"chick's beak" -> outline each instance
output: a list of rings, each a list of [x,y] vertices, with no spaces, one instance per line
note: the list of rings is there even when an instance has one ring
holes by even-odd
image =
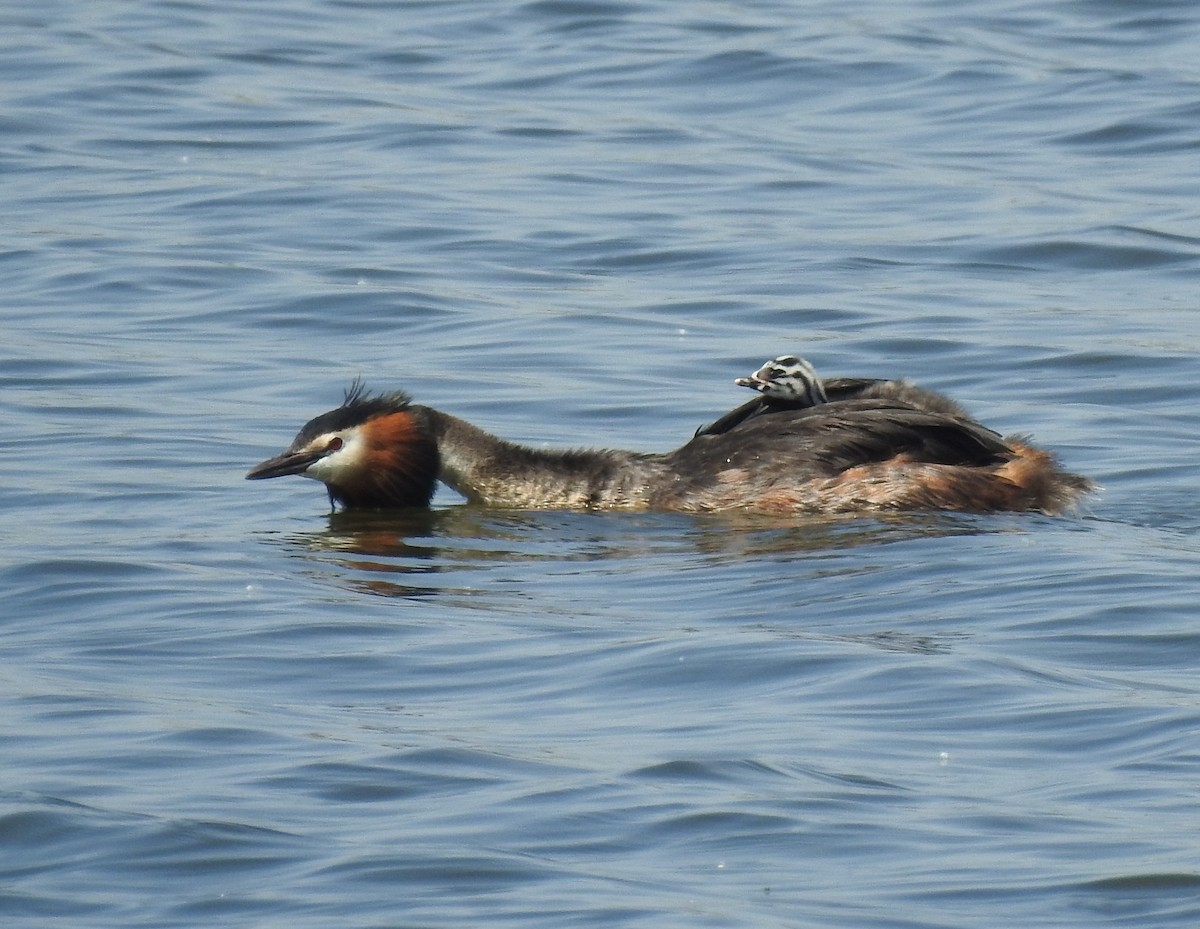
[[[302,473],[314,462],[323,456],[321,452],[308,449],[295,450],[290,448],[282,453],[264,461],[252,468],[245,476],[248,480],[266,479]]]
[[[739,377],[733,382],[738,386],[747,387],[755,390],[762,391],[769,387],[771,383],[770,379],[761,376],[761,372],[756,372],[755,374],[747,377]]]

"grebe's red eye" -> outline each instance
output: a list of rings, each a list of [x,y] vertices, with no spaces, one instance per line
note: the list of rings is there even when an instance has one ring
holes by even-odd
[[[344,446],[343,438],[336,436],[331,438],[327,445],[327,451],[332,452],[340,450]]]

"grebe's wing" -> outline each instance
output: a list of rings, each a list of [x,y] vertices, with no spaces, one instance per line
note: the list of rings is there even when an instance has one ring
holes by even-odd
[[[760,395],[728,412],[712,423],[703,425],[694,432],[694,437],[717,435],[728,432],[753,417],[781,412],[792,412],[809,408],[814,405],[801,399],[789,401]],[[829,403],[862,399],[864,395],[877,400],[876,393],[881,385],[886,385],[881,396],[891,400],[890,393],[886,388],[903,384],[907,382],[862,378],[836,378],[823,383]]]
[[[882,379],[839,378],[824,382],[829,401],[874,399],[897,402],[929,412],[964,419],[970,418],[964,409],[956,402],[936,391],[918,386],[904,379]]]
[[[961,465],[984,465],[1007,459],[1014,453],[999,434],[971,420],[927,411],[900,402],[881,400],[847,400],[796,410],[781,410],[770,416],[752,416],[723,433],[695,439],[674,453],[689,470],[721,470],[731,467],[763,468],[773,461],[817,474],[834,475],[856,466],[902,456],[913,461]]]
[[[848,377],[837,377],[824,380],[825,392],[829,403],[852,399],[859,399],[865,391],[880,384],[889,383],[886,379],[856,378]]]
[[[803,445],[814,464],[833,474],[863,464],[901,457],[920,462],[952,465],[988,465],[1011,458],[1014,452],[999,434],[972,420],[886,402],[864,400],[847,402],[843,406],[855,408],[828,411],[825,420],[797,421],[795,439]]]
[[[762,396],[757,396],[724,415],[712,423],[702,426],[696,430],[694,437],[721,434],[727,432],[749,418],[766,411],[767,401]]]

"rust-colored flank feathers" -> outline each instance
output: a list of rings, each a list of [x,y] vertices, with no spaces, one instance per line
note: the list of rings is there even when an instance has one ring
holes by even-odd
[[[616,450],[543,451],[507,442],[449,414],[414,404],[401,392],[372,395],[356,382],[342,406],[307,422],[288,450],[254,468],[246,477],[257,479],[298,474],[324,481],[332,501],[346,508],[427,507],[438,479],[480,505],[528,508],[607,508],[703,511],[739,510],[788,515],[935,510],[970,512],[1033,511],[1055,514],[1070,508],[1094,486],[1086,478],[1063,470],[1051,454],[1018,437],[1003,437],[978,423],[948,398],[904,381],[839,378],[821,381],[803,359],[785,355],[738,382],[761,395],[703,428],[676,451],[655,454]]]

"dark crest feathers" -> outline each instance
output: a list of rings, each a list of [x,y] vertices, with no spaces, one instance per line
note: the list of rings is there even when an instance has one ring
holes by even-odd
[[[345,392],[342,405],[336,409],[320,415],[307,422],[297,436],[294,445],[301,446],[319,435],[360,425],[376,417],[406,410],[411,406],[411,397],[403,391],[394,391],[373,395],[360,378],[356,378]]]

